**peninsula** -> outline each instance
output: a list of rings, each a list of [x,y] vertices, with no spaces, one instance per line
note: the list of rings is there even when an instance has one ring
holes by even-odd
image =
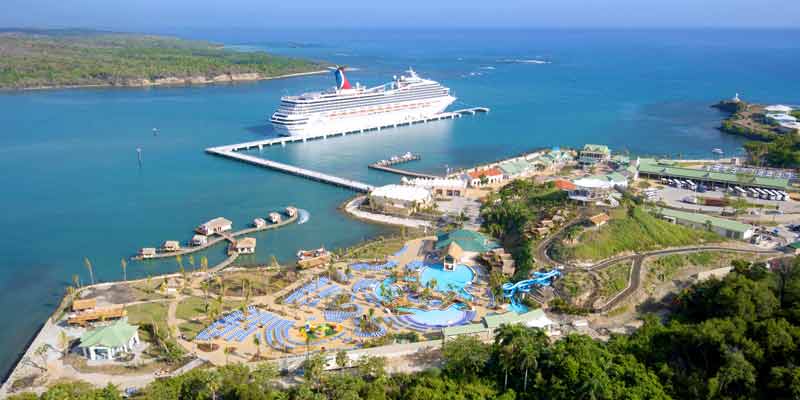
[[[39,30],[7,29],[0,31],[0,89],[38,89],[111,86],[128,87],[222,83],[278,78],[323,72],[324,65],[318,62],[273,55],[258,51],[235,51],[214,43],[160,36],[87,30]]]

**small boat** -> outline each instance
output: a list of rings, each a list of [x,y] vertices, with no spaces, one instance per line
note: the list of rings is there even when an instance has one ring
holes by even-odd
[[[724,153],[724,151],[722,149],[718,148],[714,148],[713,150],[712,148],[712,153],[719,155],[725,154]]]

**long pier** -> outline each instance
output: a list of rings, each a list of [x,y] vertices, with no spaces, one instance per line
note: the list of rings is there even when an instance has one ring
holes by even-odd
[[[409,177],[416,178],[433,179],[437,179],[442,177],[439,176],[406,170],[385,165],[371,164],[368,167],[372,169],[378,170],[399,175]]]
[[[150,257],[144,258],[140,256],[134,256],[131,260],[140,261],[144,261],[162,258],[167,258],[185,255],[207,249],[221,242],[226,241],[234,243],[237,237],[255,232],[279,228],[295,222],[298,218],[298,214],[287,218],[276,224],[269,224],[259,227],[255,227],[247,228],[233,232],[225,232],[218,234],[213,238],[209,239],[205,245],[187,247],[177,251],[161,251]]]
[[[289,143],[302,143],[311,140],[322,140],[332,137],[343,136],[405,126],[448,119],[453,119],[469,115],[475,115],[481,113],[487,113],[491,110],[486,107],[476,107],[472,108],[461,109],[450,112],[445,112],[428,117],[386,125],[377,125],[354,130],[311,135],[279,137],[207,148],[206,152],[212,154],[240,161],[313,180],[361,192],[370,192],[375,186],[354,180],[338,177],[320,172],[298,167],[245,154],[236,153],[241,150],[260,149],[276,145],[284,146]],[[435,176],[424,174],[419,174],[401,170],[383,170],[407,176],[430,178]]]

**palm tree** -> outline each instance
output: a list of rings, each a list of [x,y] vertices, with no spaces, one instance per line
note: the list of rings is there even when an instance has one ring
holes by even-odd
[[[81,284],[79,275],[75,274],[73,276],[72,274],[72,279],[73,285],[76,289],[81,287]]]
[[[126,258],[122,258],[120,262],[122,271],[123,273],[123,280],[126,281],[127,281],[127,277],[126,273],[127,267],[127,261],[124,259]]]
[[[182,256],[179,254],[175,256],[176,262],[178,265],[180,269],[184,269],[183,268]]]
[[[62,349],[62,357],[65,357],[69,351],[69,347],[70,343],[69,338],[64,330],[60,330],[59,333],[59,345]]]
[[[209,285],[208,281],[203,280],[200,284],[201,290],[203,291],[204,297],[204,303],[207,308],[208,304],[208,295]]]
[[[335,360],[337,365],[341,368],[346,368],[348,363],[349,359],[347,352],[343,350],[337,352]]]
[[[229,355],[234,352],[234,348],[229,346],[226,346],[224,349],[226,364],[227,366],[229,359]]]
[[[259,361],[261,357],[260,352],[260,346],[261,342],[258,334],[257,334],[253,336],[253,342],[256,347],[256,356]]]
[[[206,256],[202,256],[200,260],[201,271],[204,273],[206,273],[208,268],[208,260]]]
[[[90,279],[93,286],[95,282],[93,273],[93,269],[92,264],[88,257],[84,257],[84,264],[90,275]]]
[[[191,253],[188,257],[189,264],[192,266],[192,270],[194,273],[195,267],[195,262],[194,258],[192,254]]]

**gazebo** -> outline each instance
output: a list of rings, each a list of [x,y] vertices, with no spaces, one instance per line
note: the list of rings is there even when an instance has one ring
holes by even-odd
[[[127,323],[127,318],[122,318],[108,325],[103,326],[84,333],[80,339],[79,349],[81,349],[83,355],[91,360],[107,360],[114,359],[120,352],[131,352],[134,346],[140,342],[138,335],[138,327]]]

